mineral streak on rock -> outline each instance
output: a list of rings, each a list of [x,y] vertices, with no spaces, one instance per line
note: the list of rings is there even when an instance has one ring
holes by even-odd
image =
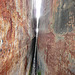
[[[41,16],[40,19],[39,28],[38,45],[38,56],[37,54],[38,58],[37,58],[38,60],[38,72],[42,73],[40,74],[43,75],[75,75],[75,1],[73,0],[42,0]]]
[[[26,75],[27,69],[26,71],[27,67],[29,57],[28,59],[27,57],[27,53],[29,49],[30,42],[32,38],[32,36],[30,36],[29,32],[31,32],[31,35],[33,35],[31,29],[30,21],[31,17],[31,13],[32,15],[31,10],[32,12],[31,0],[0,0],[0,41],[2,40],[2,42],[0,42],[0,71],[0,75]]]

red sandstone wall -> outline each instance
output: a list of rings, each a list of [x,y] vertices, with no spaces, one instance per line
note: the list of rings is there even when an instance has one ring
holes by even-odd
[[[38,64],[39,66],[38,73],[41,73],[41,75],[75,75],[75,1],[73,0],[42,0],[41,16],[40,19],[39,31],[38,44]]]
[[[29,44],[32,38],[31,39],[30,33],[27,32],[31,32],[31,27],[30,23],[31,15],[31,4],[30,2],[32,1],[28,0],[0,0],[0,75],[24,75],[26,74],[27,62],[28,62],[27,59],[27,53]]]

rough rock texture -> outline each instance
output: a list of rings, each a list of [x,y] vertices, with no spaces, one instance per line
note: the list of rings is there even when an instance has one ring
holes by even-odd
[[[31,5],[31,0],[0,0],[0,75],[26,75],[27,70],[25,69],[27,69],[28,61],[29,58],[27,58],[27,53],[29,49],[28,50],[28,46],[30,46],[30,42],[33,36],[30,36],[32,35],[31,24],[30,26],[31,22],[30,24],[32,6]],[[31,31],[31,35],[30,34]]]
[[[38,74],[45,75],[75,75],[75,0],[42,0],[41,16],[40,19],[39,28],[38,45],[38,66],[39,64],[38,69]]]

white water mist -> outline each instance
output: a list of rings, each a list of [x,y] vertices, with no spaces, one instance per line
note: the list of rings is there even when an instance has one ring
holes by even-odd
[[[36,29],[36,39],[38,36],[39,28],[38,27],[40,15],[41,4],[42,0],[38,0],[34,1],[36,2],[36,18],[37,22]]]

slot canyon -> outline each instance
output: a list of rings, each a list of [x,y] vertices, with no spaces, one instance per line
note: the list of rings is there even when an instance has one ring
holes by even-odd
[[[0,0],[0,75],[75,75],[75,0]]]

